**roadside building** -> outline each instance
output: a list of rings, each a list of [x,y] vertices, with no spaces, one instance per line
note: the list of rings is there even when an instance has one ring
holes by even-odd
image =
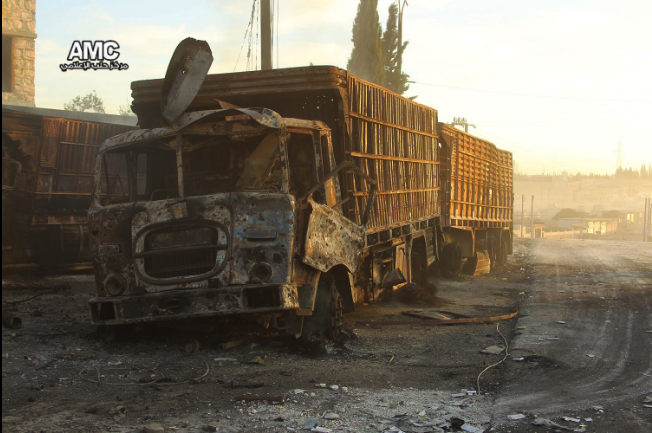
[[[616,232],[619,222],[619,218],[605,218],[585,217],[583,218],[559,218],[557,221],[558,226],[564,228],[576,230],[581,230],[581,233],[603,235]]]
[[[2,105],[8,104],[23,106],[35,106],[35,40],[37,36],[36,31],[36,0],[2,0]]]

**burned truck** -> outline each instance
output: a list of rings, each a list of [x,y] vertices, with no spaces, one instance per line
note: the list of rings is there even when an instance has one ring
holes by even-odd
[[[333,339],[339,331],[342,313],[353,311],[358,304],[370,302],[408,282],[428,288],[428,268],[437,262],[446,267],[446,243],[456,243],[456,233],[442,224],[442,210],[451,196],[440,191],[451,188],[451,153],[458,150],[439,138],[437,111],[365,81],[344,70],[329,66],[308,67],[201,76],[201,82],[193,81],[202,65],[200,50],[172,61],[165,79],[132,82],[133,108],[142,129],[111,138],[101,146],[96,164],[94,194],[88,216],[98,295],[90,301],[91,321],[106,330],[115,325],[143,322],[208,318],[212,323],[245,322],[267,331],[297,336],[319,334]],[[183,72],[169,78],[176,68]],[[448,166],[442,170],[442,157]]]

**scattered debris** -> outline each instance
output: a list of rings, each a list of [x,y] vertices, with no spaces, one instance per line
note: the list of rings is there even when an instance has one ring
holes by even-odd
[[[219,350],[225,350],[233,348],[242,345],[244,342],[244,340],[232,340],[234,341],[225,342],[218,345]]]
[[[200,344],[196,339],[192,339],[185,347],[185,351],[188,353],[195,353],[199,352],[200,348]]]
[[[266,362],[259,356],[254,356],[248,360],[247,363],[250,364],[255,364],[262,365]]]
[[[340,416],[338,414],[334,413],[326,413],[323,417],[323,419],[330,420],[339,420],[340,418]]]
[[[338,391],[339,390],[339,386],[337,385],[331,385],[329,388],[334,391]]]
[[[144,426],[143,427],[142,432],[145,433],[164,433],[165,431],[164,427],[159,423],[151,423]]]
[[[468,424],[464,424],[461,428],[463,431],[471,433],[483,433],[484,431],[485,430]]]
[[[560,418],[563,419],[565,421],[578,423],[581,422],[581,419],[572,417],[565,417],[567,416]]]
[[[525,358],[523,357],[519,357],[515,358],[513,358],[511,359],[515,362],[521,362],[525,360]]]
[[[596,356],[593,354],[587,354],[586,356],[590,358],[594,358]]]
[[[20,317],[12,315],[6,314],[3,311],[2,318],[2,323],[3,327],[5,327],[9,329],[20,329],[22,325],[22,320]]]
[[[511,420],[518,420],[526,418],[527,417],[523,414],[510,414],[512,415],[508,415],[508,419]]]
[[[558,320],[560,321],[556,321],[557,324],[566,324],[566,322],[564,321]]]
[[[230,389],[243,388],[247,388],[251,389],[256,388],[261,388],[265,386],[265,383],[261,382],[241,382],[239,383],[231,381],[229,385]]]
[[[578,429],[574,429],[567,427],[561,425],[544,418],[536,417],[531,423],[536,426],[541,426],[551,428],[579,433],[587,431],[583,427]]]
[[[307,429],[311,429],[317,426],[319,419],[317,418],[307,418],[304,422],[304,428]]]
[[[450,419],[451,427],[455,429],[458,429],[462,427],[465,423],[466,422],[462,419],[457,417],[451,417]]]
[[[245,395],[241,395],[234,398],[235,402],[245,401],[243,402],[260,401],[266,401],[274,403],[282,403],[286,402],[283,396],[263,396]]]
[[[495,345],[487,347],[480,351],[482,353],[489,354],[498,355],[502,354],[505,350],[505,346],[501,345]]]

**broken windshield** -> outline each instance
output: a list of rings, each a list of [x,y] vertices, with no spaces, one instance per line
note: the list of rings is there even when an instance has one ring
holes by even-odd
[[[183,134],[183,151],[181,156],[183,177],[184,196],[198,196],[242,190],[265,190],[278,191],[282,190],[283,168],[279,156],[279,139],[274,133],[234,140],[224,135],[215,136]],[[117,149],[105,153],[102,162],[99,199],[102,205],[132,201],[149,201],[179,198],[176,136],[165,139]]]

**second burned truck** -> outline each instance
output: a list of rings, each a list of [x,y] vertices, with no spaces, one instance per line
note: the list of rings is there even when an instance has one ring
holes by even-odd
[[[299,336],[318,332],[333,339],[338,332],[342,313],[405,282],[427,285],[427,268],[437,261],[447,273],[456,274],[464,267],[471,273],[488,257],[498,263],[511,251],[511,154],[479,139],[449,130],[438,122],[436,110],[411,101],[335,67],[306,67],[208,76],[184,113],[169,125],[160,113],[162,79],[132,83],[135,111],[142,129],[108,139],[99,149],[93,201],[88,215],[98,295],[90,301],[92,323],[103,326],[162,320],[205,318],[220,322],[246,320],[260,328]],[[469,156],[475,149],[483,153]]]

